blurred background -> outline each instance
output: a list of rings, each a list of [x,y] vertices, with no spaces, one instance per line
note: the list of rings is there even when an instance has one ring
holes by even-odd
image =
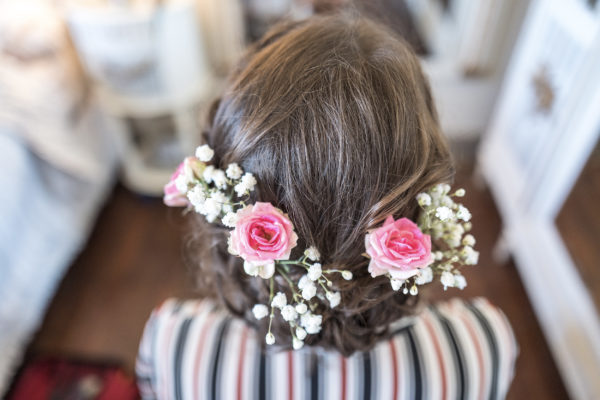
[[[458,172],[456,184],[467,188],[466,205],[472,209],[481,264],[468,272],[469,286],[463,291],[433,289],[428,295],[432,302],[453,296],[485,296],[502,308],[512,322],[521,350],[509,399],[600,399],[600,246],[600,153],[597,142],[600,131],[600,9],[595,0],[105,0],[0,0],[0,367],[0,397],[7,394],[42,366],[56,375],[62,367],[63,390],[76,398],[96,398],[103,384],[97,377],[114,370],[123,381],[130,379],[143,326],[152,309],[169,296],[194,297],[193,275],[182,259],[185,224],[180,212],[163,206],[159,196],[176,164],[198,145],[207,108],[219,94],[225,78],[245,48],[281,18],[302,19],[318,13],[353,9],[391,27],[408,41],[420,57],[436,99],[441,125],[453,145]]]

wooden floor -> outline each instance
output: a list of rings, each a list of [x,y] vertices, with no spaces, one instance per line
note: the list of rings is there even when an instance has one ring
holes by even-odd
[[[563,207],[557,219],[557,225],[583,280],[595,303],[596,309],[600,311],[600,247],[598,243],[600,236],[600,145],[597,145]]]
[[[29,357],[45,354],[66,355],[82,359],[119,361],[127,370],[132,371],[138,344],[145,321],[153,307],[169,296],[193,296],[191,279],[181,261],[183,219],[178,210],[165,208],[159,200],[140,198],[119,186],[115,190],[99,219],[87,246],[65,277],[49,309],[43,325],[29,348]],[[472,209],[477,246],[481,252],[480,265],[465,271],[470,285],[462,292],[450,289],[446,292],[435,290],[430,295],[433,300],[457,295],[465,297],[485,296],[504,310],[513,326],[521,349],[515,378],[508,399],[566,399],[567,395],[513,263],[498,265],[492,261],[491,250],[500,230],[500,220],[489,192],[483,189],[477,190],[467,172],[460,175],[457,183],[466,187],[468,194],[464,201]]]

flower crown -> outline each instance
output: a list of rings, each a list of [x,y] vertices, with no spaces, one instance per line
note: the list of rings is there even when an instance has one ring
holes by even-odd
[[[252,174],[244,171],[235,163],[229,164],[225,171],[206,164],[213,158],[214,152],[207,144],[197,148],[195,157],[187,157],[179,166],[164,189],[165,205],[186,207],[203,215],[209,223],[218,221],[226,227],[232,228],[228,241],[228,252],[244,260],[244,270],[246,274],[268,280],[270,291],[268,304],[255,304],[252,311],[258,321],[268,316],[268,330],[265,340],[268,345],[276,343],[271,328],[276,309],[289,325],[294,349],[301,349],[308,334],[319,334],[323,317],[317,313],[319,305],[314,299],[327,300],[332,309],[341,303],[341,293],[336,291],[332,278],[336,273],[346,280],[352,280],[353,274],[349,271],[322,267],[318,249],[310,245],[299,259],[290,260],[291,251],[296,247],[298,238],[289,216],[269,203],[246,204],[257,182]],[[372,277],[385,276],[389,279],[393,290],[412,295],[418,295],[418,286],[432,282],[434,275],[439,275],[442,286],[463,289],[467,282],[459,270],[460,265],[477,265],[479,253],[473,249],[475,238],[467,233],[471,228],[469,210],[452,199],[465,196],[464,188],[452,192],[448,184],[438,184],[426,193],[420,193],[416,199],[421,209],[417,224],[406,218],[395,219],[390,215],[381,227],[369,231],[365,237],[365,257],[370,259],[368,270]],[[282,292],[274,293],[274,282],[276,274],[286,281],[291,291],[290,297]],[[305,271],[297,283],[291,279],[292,268]],[[438,248],[432,252],[432,237]]]

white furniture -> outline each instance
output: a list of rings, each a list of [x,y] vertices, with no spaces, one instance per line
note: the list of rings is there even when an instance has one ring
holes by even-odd
[[[504,221],[502,245],[513,254],[521,276],[569,393],[575,399],[599,399],[600,393],[600,320],[589,294],[555,225],[555,219],[594,146],[600,132],[600,9],[584,1],[538,0],[533,2],[524,23],[490,127],[481,145],[478,160],[480,169],[488,183],[497,202]]]
[[[32,336],[42,321],[46,308],[65,272],[85,243],[98,213],[114,183],[117,160],[110,122],[100,111],[96,100],[86,94],[84,81],[73,55],[60,14],[52,2],[40,0],[20,0],[16,2],[0,2],[0,161],[0,301],[0,398],[2,398]]]
[[[477,139],[487,127],[510,53],[515,41],[529,2],[521,0],[449,0],[448,8],[444,8],[439,0],[406,0],[407,4],[418,29],[426,44],[430,54],[422,59],[423,67],[430,80],[443,131],[452,139],[465,141]]]
[[[121,123],[117,138],[120,144],[124,184],[139,193],[159,195],[178,161],[193,151],[200,141],[200,110],[207,107],[218,91],[219,81],[214,71],[227,69],[242,50],[243,26],[241,9],[237,0],[218,1],[171,0],[160,2],[144,2],[140,3],[112,2],[81,6],[74,5],[66,9],[70,32],[85,70],[104,109]],[[173,122],[175,132],[165,132],[159,149],[144,148],[134,137],[126,120],[131,119],[170,118]],[[168,156],[161,162],[151,162],[159,152]]]

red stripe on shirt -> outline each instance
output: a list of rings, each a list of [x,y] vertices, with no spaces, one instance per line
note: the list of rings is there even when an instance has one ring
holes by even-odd
[[[395,400],[399,397],[397,396],[398,390],[398,378],[397,361],[397,357],[394,343],[393,339],[389,341],[391,356],[392,365],[393,377],[393,395],[392,400]]]
[[[240,349],[240,353],[238,361],[237,389],[237,400],[241,400],[242,398],[243,373],[244,359],[245,357],[248,328],[244,326],[241,339]]]
[[[346,398],[346,359],[342,356],[340,356],[341,366],[341,400],[345,400]]]
[[[202,330],[200,334],[198,349],[196,352],[196,356],[194,361],[193,380],[193,396],[198,396],[198,386],[200,381],[202,381],[199,376],[201,362],[205,339],[206,339],[207,333],[214,317],[214,313],[210,313],[210,314],[206,321],[202,326]],[[201,398],[204,396],[200,396],[197,398]]]
[[[288,398],[289,400],[293,400],[294,396],[294,379],[293,358],[293,351],[288,351],[287,357],[288,365]]]
[[[483,359],[482,350],[476,334],[472,325],[472,321],[461,314],[459,317],[463,322],[469,334],[470,335],[476,351],[478,366],[477,370],[478,376],[477,382],[481,383],[479,389],[480,389],[479,394],[480,399],[484,398],[484,390],[483,377],[485,376],[484,372],[484,368],[485,368]]]
[[[435,333],[427,315],[429,315],[425,312],[422,319],[426,327],[429,332],[433,342],[437,357],[440,368],[441,378],[441,387],[442,391],[441,394],[441,398],[445,399],[447,395],[446,392],[446,374],[444,362],[438,337]]]

